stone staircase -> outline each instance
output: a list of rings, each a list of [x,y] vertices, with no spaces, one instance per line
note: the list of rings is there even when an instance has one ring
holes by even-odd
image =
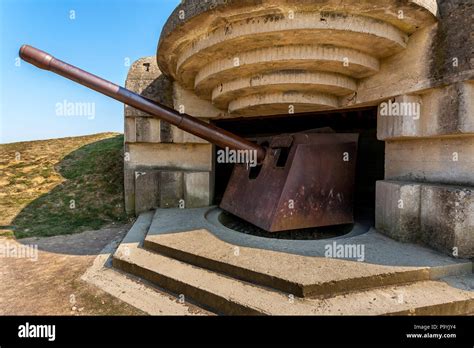
[[[432,314],[445,315],[474,314],[474,290],[474,281],[471,262],[459,260],[442,260],[445,256],[439,254],[440,262],[425,266],[391,266],[329,258],[298,255],[231,244],[220,239],[206,229],[191,229],[186,231],[162,233],[152,229],[157,219],[158,211],[142,214],[114,253],[113,258],[113,267],[152,283],[182,300],[195,304],[210,312],[226,315],[374,315],[407,314],[426,315]]]

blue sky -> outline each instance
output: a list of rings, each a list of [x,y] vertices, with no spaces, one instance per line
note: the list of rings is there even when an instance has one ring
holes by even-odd
[[[123,132],[123,104],[96,93],[52,73],[38,69],[22,61],[17,67],[18,48],[25,43],[41,49],[63,60],[123,86],[128,69],[127,61],[132,62],[141,57],[155,55],[156,47],[162,27],[173,10],[179,4],[180,0],[0,0],[0,143],[53,138],[90,134],[109,131]],[[96,114],[92,117],[76,115],[64,116],[58,115],[57,104],[66,102],[73,103],[94,103]]]

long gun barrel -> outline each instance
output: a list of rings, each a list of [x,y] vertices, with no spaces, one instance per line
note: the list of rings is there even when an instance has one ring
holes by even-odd
[[[49,54],[45,52],[28,45],[23,45],[20,49],[20,57],[24,60],[42,69],[51,71],[55,73],[117,100],[176,126],[181,129],[197,136],[223,148],[227,147],[236,150],[256,151],[257,159],[259,163],[263,162],[266,152],[264,148],[256,144],[222,129],[209,124],[186,114],[180,114],[174,110],[154,102],[124,88],[55,58]]]

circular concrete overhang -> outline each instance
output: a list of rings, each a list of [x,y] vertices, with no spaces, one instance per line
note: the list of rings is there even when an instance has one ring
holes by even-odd
[[[435,22],[437,13],[436,0],[364,0],[360,1],[328,0],[184,0],[171,15],[163,30],[158,47],[157,60],[161,70],[185,88],[193,91],[201,98],[211,101],[217,108],[235,115],[259,115],[285,113],[293,106],[294,112],[313,111],[338,108],[340,97],[356,92],[358,80],[377,74],[380,66],[380,61],[405,49],[411,35],[419,29]]]

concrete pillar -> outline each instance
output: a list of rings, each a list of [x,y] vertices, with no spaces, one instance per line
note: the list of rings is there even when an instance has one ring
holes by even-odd
[[[436,249],[457,257],[474,258],[474,87],[473,81],[466,81],[427,91],[421,95],[404,95],[379,105],[377,139],[386,141],[385,168],[385,181],[377,182],[376,229],[400,241],[419,241]],[[416,105],[419,105],[420,114],[389,115],[386,111],[388,104],[398,103],[398,108],[402,108],[401,103],[413,103],[411,110],[416,110]],[[406,104],[404,110],[409,110]]]
[[[210,205],[213,198],[213,145],[204,140],[150,116],[129,106],[125,106],[125,202],[127,213],[138,214],[147,210],[159,207],[167,208],[178,207],[194,208]],[[126,83],[127,88],[150,99],[207,121],[214,117],[222,116],[222,112],[212,106],[212,104],[195,96],[193,92],[187,91],[160,73],[155,57],[145,57],[134,62],[129,72]]]

